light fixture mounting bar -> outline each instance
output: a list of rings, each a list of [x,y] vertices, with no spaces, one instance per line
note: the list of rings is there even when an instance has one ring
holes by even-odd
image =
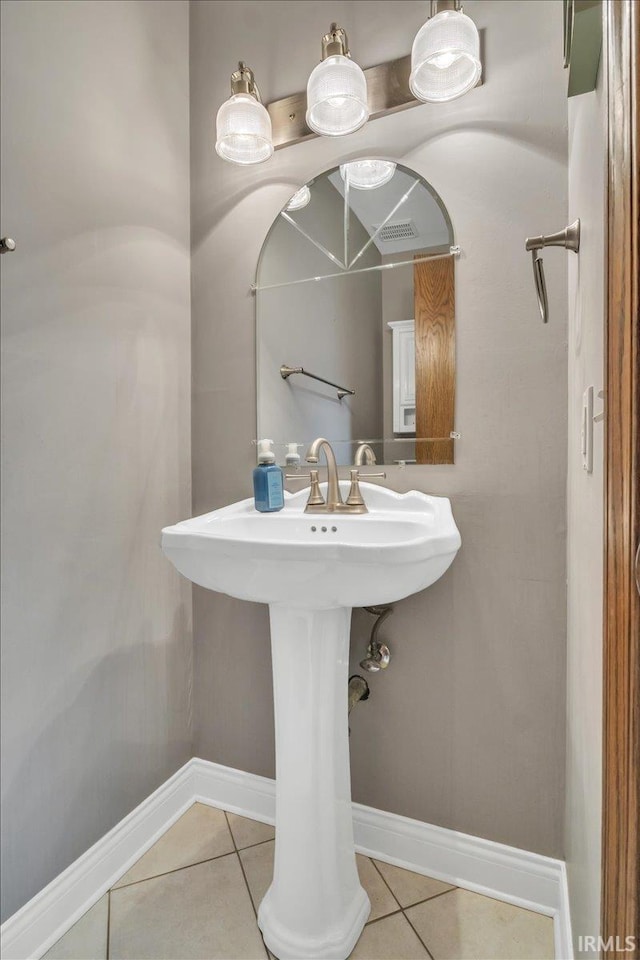
[[[411,70],[411,55],[396,59],[364,70],[367,84],[367,96],[371,120],[412,107],[422,105],[421,101],[414,98],[409,87],[409,77]],[[318,136],[310,130],[305,121],[307,106],[306,90],[270,103],[266,106],[272,121],[273,144],[276,150]],[[481,76],[476,86],[483,85]]]

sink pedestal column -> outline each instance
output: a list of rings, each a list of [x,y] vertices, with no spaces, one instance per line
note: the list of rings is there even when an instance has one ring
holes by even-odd
[[[276,747],[276,837],[273,881],[259,908],[258,921],[268,947],[281,960],[346,960],[357,940],[370,912],[369,900],[358,879],[353,839],[348,736],[348,673],[351,609],[309,610],[271,604],[270,609],[274,687]]]

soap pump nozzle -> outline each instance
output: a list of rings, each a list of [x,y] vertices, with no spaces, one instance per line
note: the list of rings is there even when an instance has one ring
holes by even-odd
[[[262,439],[258,441],[258,463],[264,464],[275,463],[275,455],[272,448],[274,441],[270,439]]]
[[[286,466],[294,466],[296,467],[300,465],[301,459],[298,449],[303,445],[295,442],[287,442],[287,451],[285,459]]]

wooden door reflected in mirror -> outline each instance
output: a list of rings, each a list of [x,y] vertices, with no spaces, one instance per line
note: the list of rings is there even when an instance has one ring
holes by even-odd
[[[454,430],[455,400],[455,291],[454,256],[428,261],[417,258],[414,264],[415,364],[416,403],[416,437],[447,438]],[[439,464],[454,462],[454,439],[438,439],[430,443],[416,444],[416,459],[418,463]]]

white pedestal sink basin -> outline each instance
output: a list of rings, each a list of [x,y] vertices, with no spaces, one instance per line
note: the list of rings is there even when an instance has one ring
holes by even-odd
[[[411,492],[403,495],[363,482],[362,491],[370,513],[357,516],[304,513],[309,490],[286,496],[284,510],[273,514],[258,514],[251,499],[163,529],[162,549],[182,574],[199,585],[242,599],[270,604],[276,729],[276,849],[273,882],[261,904],[257,918],[267,946],[281,960],[345,960],[358,939],[371,907],[359,882],[354,855],[351,807],[347,710],[350,608],[393,602],[428,587],[446,571],[462,543],[447,499]],[[345,495],[350,484],[342,482],[341,490]]]

